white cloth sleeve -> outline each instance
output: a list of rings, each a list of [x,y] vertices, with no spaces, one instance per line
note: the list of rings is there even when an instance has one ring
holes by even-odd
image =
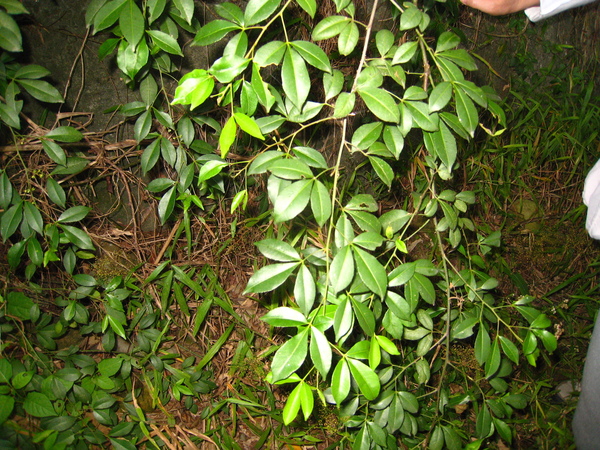
[[[595,239],[600,239],[600,159],[590,171],[587,176],[584,184],[583,199],[584,204],[588,206],[586,224],[586,228],[591,237]]]
[[[596,0],[540,0],[540,6],[528,8],[524,11],[531,21],[536,22],[552,16],[559,13],[572,8],[585,5]]]

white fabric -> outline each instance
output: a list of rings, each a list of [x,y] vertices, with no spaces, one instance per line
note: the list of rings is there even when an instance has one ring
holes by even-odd
[[[531,21],[536,22],[552,16],[559,13],[572,8],[585,5],[596,0],[540,0],[540,6],[528,8],[525,12]]]
[[[587,176],[584,184],[583,197],[584,204],[588,206],[586,224],[586,228],[591,237],[595,239],[600,239],[600,159],[590,171]]]

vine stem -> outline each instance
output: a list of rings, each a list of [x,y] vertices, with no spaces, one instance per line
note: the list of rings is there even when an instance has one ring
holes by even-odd
[[[376,13],[379,0],[374,0],[369,21],[366,28],[365,37],[360,61],[357,69],[356,74],[352,88],[350,92],[355,92],[357,85],[359,76],[362,71],[367,56],[368,46]]]

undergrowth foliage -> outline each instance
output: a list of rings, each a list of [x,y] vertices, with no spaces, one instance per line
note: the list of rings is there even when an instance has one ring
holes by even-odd
[[[532,306],[528,295],[509,304],[493,297],[498,281],[488,274],[485,255],[500,244],[499,233],[483,234],[469,218],[469,208],[478,201],[472,191],[458,189],[454,173],[461,166],[460,145],[481,130],[493,136],[502,132],[506,120],[493,91],[470,82],[465,75],[477,65],[453,32],[432,33],[432,10],[422,4],[390,2],[390,20],[375,20],[380,1],[369,2],[366,17],[357,16],[358,5],[349,0],[335,0],[328,14],[315,0],[250,0],[243,9],[231,2],[213,5],[218,19],[200,26],[191,0],[92,0],[85,20],[95,33],[106,29],[112,33],[99,50],[102,58],[116,51],[116,62],[129,86],[140,91],[141,100],[120,106],[120,112],[133,119],[135,138],[142,148],[140,167],[148,175],[165,168],[147,187],[158,199],[158,213],[162,224],[178,221],[191,249],[190,220],[209,197],[219,197],[236,187],[230,211],[245,210],[253,189],[266,181],[266,208],[255,222],[267,223],[267,237],[255,244],[269,262],[252,275],[244,293],[262,298],[272,307],[262,320],[276,328],[283,343],[274,348],[268,382],[286,387],[288,396],[278,418],[286,425],[312,420],[318,403],[335,405],[344,426],[339,445],[359,449],[425,446],[434,449],[478,448],[493,437],[512,443],[515,409],[525,409],[528,401],[512,374],[516,364],[535,364],[542,348],[551,352],[557,347],[547,316]],[[135,403],[131,373],[136,370],[154,386],[153,402],[158,405],[207,392],[212,385],[203,369],[212,356],[175,367],[177,355],[158,352],[172,319],[168,311],[174,299],[185,315],[184,287],[205,302],[195,317],[193,335],[197,333],[210,307],[217,306],[236,316],[230,305],[215,297],[206,301],[208,288],[195,280],[212,276],[162,261],[146,279],[119,275],[104,281],[79,271],[78,260],[92,257],[94,244],[80,223],[90,209],[71,205],[64,188],[53,176],[46,177],[44,193],[59,213],[43,215],[34,198],[12,188],[10,172],[0,174],[1,236],[10,245],[9,262],[15,270],[27,259],[25,273],[30,280],[39,269],[60,261],[78,287],[57,302],[62,309],[59,322],[41,315],[33,301],[17,291],[3,293],[2,333],[11,332],[29,321],[37,331],[37,342],[52,351],[53,341],[71,327],[101,336],[107,352],[135,334],[138,352],[97,361],[76,351],[59,354],[65,366],[56,372],[38,352],[23,364],[4,352],[0,364],[0,424],[17,411],[43,419],[37,440],[47,446],[105,442],[82,413],[90,409],[96,420],[111,429],[110,442],[117,448],[135,447],[121,437],[153,441],[142,409]],[[61,101],[40,79],[48,74],[38,66],[6,66],[0,117],[11,130],[19,129],[19,85],[41,101]],[[80,131],[64,125],[39,136],[43,150],[55,165],[53,174],[74,175],[86,169],[88,162],[70,154],[60,144],[81,141]],[[181,30],[193,34],[196,46],[227,42],[211,67],[196,68],[182,76],[172,94],[167,80],[177,77],[174,59],[184,55],[178,41]],[[14,28],[11,14],[24,13],[16,1],[2,0],[0,19]],[[102,305],[100,321],[91,321],[83,300]],[[13,35],[10,47],[3,39],[4,59],[21,48]],[[133,419],[119,424],[116,412],[120,401]],[[402,191],[400,204],[386,201],[390,191]],[[163,293],[146,297],[144,288]],[[36,97],[32,85],[47,93]]]

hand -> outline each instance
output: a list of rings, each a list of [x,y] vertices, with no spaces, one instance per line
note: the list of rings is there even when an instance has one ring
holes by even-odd
[[[470,7],[491,15],[502,15],[509,14],[527,9],[528,7],[539,6],[539,0],[461,0],[462,3]]]

